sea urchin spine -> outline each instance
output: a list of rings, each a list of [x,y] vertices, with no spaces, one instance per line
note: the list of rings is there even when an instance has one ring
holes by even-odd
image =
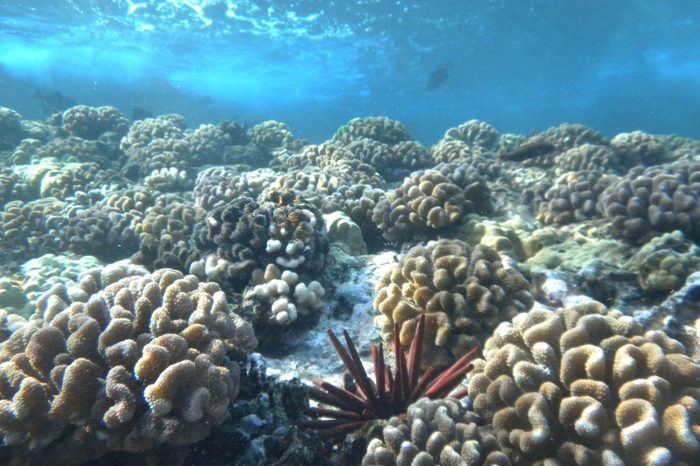
[[[327,330],[328,337],[355,382],[355,390],[351,391],[320,380],[313,380],[315,387],[310,387],[310,398],[331,407],[311,407],[308,412],[323,419],[312,420],[303,423],[304,427],[315,429],[324,437],[333,437],[345,434],[361,427],[366,423],[375,419],[386,419],[392,416],[404,414],[410,404],[423,397],[434,399],[448,397],[461,398],[466,394],[464,389],[452,392],[471,368],[477,349],[472,349],[453,364],[442,370],[431,367],[421,374],[419,364],[425,325],[424,313],[420,318],[407,355],[403,351],[399,341],[399,330],[397,325],[394,332],[393,347],[395,358],[395,367],[394,374],[385,364],[382,344],[370,344],[374,371],[374,381],[368,376],[356,349],[346,329],[343,334],[347,347],[346,349],[331,329]]]

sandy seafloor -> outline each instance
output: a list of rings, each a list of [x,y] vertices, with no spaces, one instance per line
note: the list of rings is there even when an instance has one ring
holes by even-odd
[[[467,346],[476,346],[489,361],[511,337],[485,341],[513,321],[528,327],[517,314],[529,311],[541,319],[569,309],[567,324],[576,325],[572,312],[594,300],[614,311],[596,310],[616,324],[603,331],[592,323],[587,337],[592,354],[576,378],[600,381],[611,392],[603,403],[573,389],[564,362],[560,371],[535,355],[513,354],[538,366],[567,394],[594,404],[575,421],[551,419],[553,442],[587,447],[582,464],[595,464],[612,451],[628,465],[655,457],[659,464],[696,464],[700,455],[700,370],[698,366],[700,319],[700,141],[639,131],[605,136],[581,125],[567,124],[529,135],[503,134],[487,123],[469,119],[430,145],[412,139],[409,128],[385,117],[354,118],[320,145],[297,139],[283,122],[266,121],[249,128],[231,121],[189,128],[182,117],[170,114],[131,122],[115,108],[75,106],[42,121],[26,121],[14,110],[0,107],[0,253],[2,260],[0,299],[0,463],[19,464],[128,461],[146,464],[360,464],[369,436],[382,437],[378,429],[324,443],[312,431],[299,427],[301,408],[278,415],[273,406],[305,403],[303,392],[284,392],[284,383],[322,379],[342,387],[345,367],[327,340],[326,329],[347,329],[372,377],[369,343],[391,338],[394,321],[402,326],[425,312],[433,319],[424,350],[433,361],[453,362]],[[492,431],[512,464],[532,464],[538,457],[499,433],[483,404],[476,403],[483,438],[474,441],[482,456],[461,453],[463,464],[504,464],[485,454],[499,449],[484,440]],[[656,357],[634,355],[630,363],[601,341],[612,335],[623,335],[636,346],[660,344]],[[653,385],[662,385],[633,422],[625,417],[624,400],[644,400]],[[248,354],[267,365],[267,383],[254,382],[246,372]],[[541,455],[567,465],[565,453],[545,443]],[[634,383],[647,388],[631,393],[620,388],[629,371],[638,371]],[[529,411],[517,426],[538,433],[537,413]],[[601,423],[606,434],[577,431],[580,422]],[[633,430],[656,439],[639,453]],[[681,343],[662,343],[661,333],[642,335],[657,330]],[[522,393],[534,390],[514,375]],[[269,417],[254,411],[259,404],[269,407]],[[474,399],[463,399],[463,409],[470,410]]]

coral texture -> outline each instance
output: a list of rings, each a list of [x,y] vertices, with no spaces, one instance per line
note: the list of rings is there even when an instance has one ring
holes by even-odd
[[[487,185],[478,177],[457,180],[436,170],[417,171],[403,181],[402,186],[388,192],[386,198],[378,202],[373,210],[372,219],[382,232],[385,239],[392,241],[404,241],[409,239],[433,237],[440,231],[453,226],[469,213],[488,214],[492,209],[490,191]]]
[[[399,326],[400,340],[403,347],[407,348],[413,339],[418,318],[422,314],[427,314],[427,325],[424,344],[422,367],[445,365],[474,347],[480,347],[492,330],[502,321],[530,308],[534,302],[527,281],[517,270],[504,267],[497,252],[486,246],[478,245],[472,250],[466,243],[456,240],[440,240],[425,247],[417,246],[409,250],[400,263],[381,277],[377,284],[374,307],[381,315],[376,318],[376,323],[381,330],[385,341],[392,341],[395,325]]]
[[[366,117],[362,118],[354,118],[337,130],[332,139],[345,145],[362,138],[368,138],[383,143],[391,145],[411,139],[409,131],[404,125],[397,121],[386,117]]]
[[[677,162],[646,168],[642,166],[633,168],[622,178],[607,188],[600,196],[598,208],[611,221],[614,234],[633,244],[643,244],[653,237],[662,233],[680,230],[695,242],[700,241],[700,160],[683,160]]]
[[[128,275],[128,271],[117,268],[83,276],[78,286],[56,285],[39,300],[35,317],[0,346],[0,428],[5,444],[13,448],[15,455],[33,464],[37,461],[67,464],[97,457],[108,451],[144,451],[159,445],[187,445],[206,437],[212,428],[226,418],[228,404],[237,396],[239,366],[226,356],[230,350],[250,351],[256,343],[250,326],[230,310],[224,295],[216,284],[199,282],[195,277],[164,268],[151,275]],[[103,285],[101,277],[112,283]]]
[[[382,438],[370,440],[361,466],[400,466],[423,465],[427,466],[444,465],[479,466],[510,466],[511,462],[505,454],[501,452],[496,438],[485,428],[478,424],[478,417],[463,408],[458,401],[453,399],[435,400],[423,398],[409,406],[405,419],[393,416],[383,429]]]
[[[594,301],[557,311],[535,310],[516,316],[513,321],[499,326],[484,347],[484,360],[477,361],[469,379],[469,394],[477,413],[493,426],[503,449],[514,464],[608,465],[617,464],[652,465],[694,463],[700,452],[700,432],[696,429],[700,419],[700,366],[688,357],[680,343],[657,331],[644,332],[634,320]]]

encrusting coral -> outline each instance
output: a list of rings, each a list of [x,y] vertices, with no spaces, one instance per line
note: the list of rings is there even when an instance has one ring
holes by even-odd
[[[424,245],[411,248],[398,265],[385,273],[377,283],[374,307],[380,314],[375,320],[386,342],[393,340],[395,325],[399,328],[401,345],[407,349],[413,340],[418,319],[421,315],[427,315],[427,321],[421,367],[443,366],[458,358],[472,347],[481,347],[483,342],[500,322],[530,308],[533,304],[528,282],[517,270],[504,267],[497,252],[486,246],[478,245],[472,249],[464,242],[457,240],[441,240]]]
[[[238,395],[239,365],[227,356],[234,349],[245,355],[257,344],[251,326],[231,311],[224,294],[216,284],[199,282],[195,277],[164,268],[151,275],[130,275],[127,269],[113,267],[94,274],[87,274],[74,286],[55,285],[38,301],[36,315],[0,346],[0,432],[15,461],[37,464],[75,464],[112,451],[142,452],[160,445],[188,445],[206,437],[213,426],[221,423],[227,415],[229,403]]]
[[[534,310],[516,316],[511,323],[502,323],[486,343],[483,353],[485,360],[476,360],[474,369],[469,375],[469,394],[476,412],[493,427],[504,451],[515,465],[645,465],[696,464],[700,451],[700,365],[687,357],[683,345],[659,331],[644,332],[635,320],[593,301],[554,311]]]

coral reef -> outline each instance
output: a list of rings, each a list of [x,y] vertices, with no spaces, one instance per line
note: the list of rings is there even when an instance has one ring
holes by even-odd
[[[200,171],[195,182],[194,195],[196,205],[208,211],[232,201],[237,197],[244,196],[256,199],[278,176],[270,169],[258,169],[250,171],[245,171],[246,166],[229,166],[227,167],[211,167]]]
[[[91,107],[82,105],[78,105],[64,111],[62,115],[62,128],[66,130],[70,135],[79,137],[85,139],[98,140],[105,133],[110,132],[115,133],[116,137],[121,137],[125,135],[129,129],[129,122],[116,108],[111,106]]]
[[[510,466],[511,462],[506,455],[502,452],[495,437],[484,427],[480,425],[478,417],[463,408],[456,399],[432,400],[424,398],[417,401],[408,407],[405,418],[392,417],[382,431],[382,439],[371,439],[361,466],[397,466],[418,464],[423,465],[448,465],[457,464],[467,466],[491,465],[496,466]]]
[[[606,175],[599,171],[580,171],[567,173],[560,176],[552,187],[547,190],[541,202],[535,202],[537,215],[537,219],[544,224],[550,224],[563,225],[595,218],[598,214],[596,206],[600,194],[615,181],[615,176]]]
[[[0,107],[0,151],[14,149],[24,137],[24,131],[22,125],[21,115],[14,110],[6,107]]]
[[[229,404],[238,394],[239,365],[226,356],[231,350],[250,351],[256,343],[251,326],[232,312],[218,286],[164,268],[151,275],[132,275],[119,267],[84,276],[75,287],[56,285],[39,300],[35,317],[0,346],[0,431],[15,457],[34,464],[74,464],[113,451],[145,451],[159,445],[187,445],[206,437],[213,426],[221,423],[227,415]],[[111,284],[101,283],[100,277],[111,277]]]
[[[191,272],[215,281],[228,289],[240,291],[249,284],[254,269],[264,269],[269,264],[275,264],[281,268],[313,276],[321,273],[328,248],[327,238],[322,234],[323,222],[320,212],[290,191],[271,191],[260,204],[247,197],[239,197],[227,204],[210,211],[203,223],[196,225],[194,233],[195,243],[204,256],[192,265]]]
[[[691,427],[699,422],[700,366],[686,356],[682,345],[659,331],[643,332],[641,326],[631,319],[594,301],[555,311],[535,310],[520,315],[498,327],[484,347],[484,360],[478,360],[469,376],[469,394],[475,409],[494,429],[504,451],[514,464],[561,464],[584,465],[615,464],[673,464],[697,459],[700,435]]]
[[[402,186],[387,193],[386,197],[375,205],[372,216],[372,220],[382,232],[385,239],[392,241],[404,241],[409,239],[434,237],[437,233],[453,226],[469,213],[487,214],[492,210],[489,187],[477,177],[460,182],[449,177],[436,170],[416,171],[403,182]]]
[[[486,246],[478,245],[472,249],[464,242],[457,240],[440,240],[424,246],[417,246],[411,249],[398,265],[385,273],[377,283],[374,307],[380,314],[375,320],[386,342],[390,342],[394,336],[394,328],[398,326],[401,345],[406,349],[413,339],[418,318],[422,315],[428,316],[421,367],[446,365],[473,347],[480,347],[493,329],[502,321],[530,308],[534,302],[527,281],[517,270],[504,267],[497,252]]]
[[[499,132],[488,123],[473,119],[465,122],[454,128],[448,129],[444,136],[443,140],[456,140],[464,142],[469,147],[477,146],[486,149],[494,148],[498,141],[499,137]]]
[[[640,288],[648,292],[669,292],[681,288],[690,274],[700,268],[700,248],[684,237],[683,232],[675,231],[652,239],[639,250],[628,262],[627,267],[637,274]]]
[[[612,228],[615,235],[633,244],[643,244],[653,237],[662,233],[680,230],[695,242],[700,241],[700,160],[685,160],[647,168],[641,166],[633,168],[622,178],[608,187],[600,196],[598,208],[612,223]]]
[[[344,145],[348,145],[352,142],[363,138],[367,138],[385,144],[391,145],[411,139],[409,131],[404,125],[397,121],[386,117],[366,117],[362,118],[354,118],[337,130],[332,139]]]

